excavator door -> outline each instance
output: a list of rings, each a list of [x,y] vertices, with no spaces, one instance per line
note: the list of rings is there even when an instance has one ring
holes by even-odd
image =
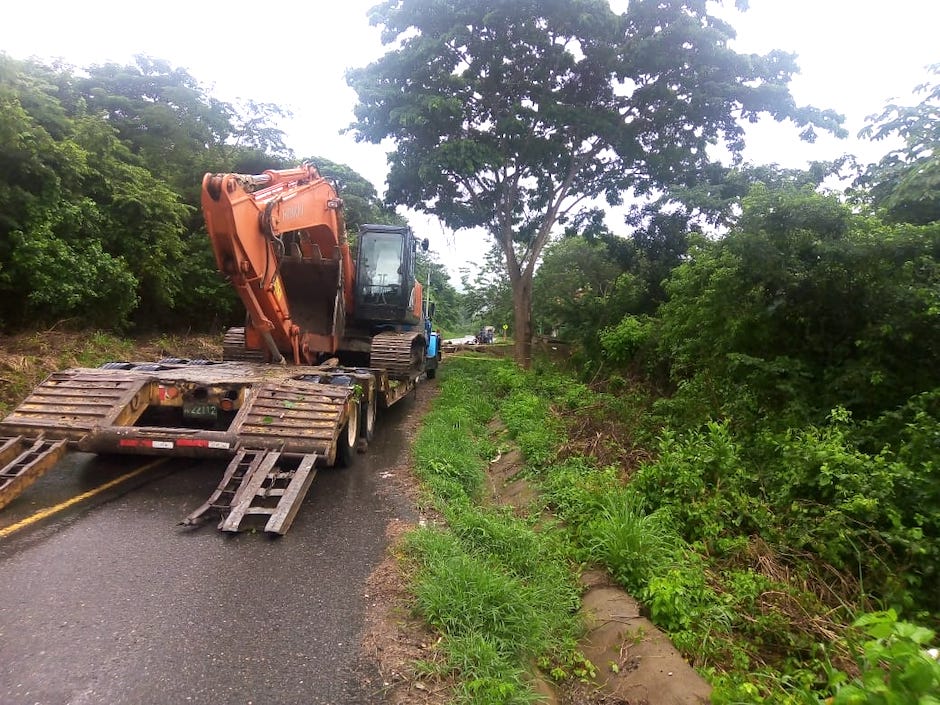
[[[355,296],[356,316],[359,320],[380,323],[384,322],[411,325],[419,324],[420,318],[421,290],[414,278],[416,248],[414,234],[408,226],[377,225],[363,225],[358,240],[357,277]]]

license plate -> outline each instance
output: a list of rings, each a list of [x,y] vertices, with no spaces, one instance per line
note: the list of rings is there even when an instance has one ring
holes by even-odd
[[[218,407],[211,404],[188,404],[183,406],[183,414],[184,418],[197,419],[203,419],[214,420],[218,418]]]

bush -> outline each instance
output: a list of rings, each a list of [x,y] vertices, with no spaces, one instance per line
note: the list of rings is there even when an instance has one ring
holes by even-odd
[[[680,434],[665,430],[660,437],[657,460],[642,466],[633,477],[630,488],[644,497],[653,509],[663,509],[672,518],[679,533],[689,542],[703,542],[711,551],[717,547],[720,539],[743,534],[760,534],[774,524],[771,510],[762,499],[763,494],[755,473],[749,469],[738,444],[726,423],[709,422],[703,431],[690,431]]]
[[[615,326],[602,329],[599,334],[600,342],[604,357],[616,365],[623,366],[632,361],[640,350],[645,346],[650,338],[652,327],[648,318],[644,316],[637,316],[627,315]]]
[[[890,610],[861,616],[854,624],[868,639],[854,646],[860,672],[859,677],[849,680],[844,672],[834,671],[830,673],[830,685],[835,686],[835,694],[831,701],[832,705],[936,705],[940,691],[940,664],[935,649],[933,655],[927,650],[936,635],[931,630],[898,620],[896,612]]]

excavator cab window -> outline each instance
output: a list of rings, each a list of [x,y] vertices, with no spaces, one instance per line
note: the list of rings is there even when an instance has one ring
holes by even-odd
[[[365,225],[359,235],[359,244],[356,293],[357,317],[367,320],[396,322],[404,320],[407,314],[413,284],[414,256],[413,237],[407,226]]]
[[[364,266],[363,273],[363,284],[367,297],[386,297],[397,292],[401,288],[402,239],[399,234],[388,233],[370,235],[361,245],[361,261]]]

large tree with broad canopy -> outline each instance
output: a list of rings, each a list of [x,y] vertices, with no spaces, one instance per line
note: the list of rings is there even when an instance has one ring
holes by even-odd
[[[735,35],[731,26],[710,11],[714,4],[703,0],[631,0],[625,13],[615,14],[606,0],[387,0],[371,10],[371,23],[381,26],[388,52],[372,64],[349,72],[348,80],[359,96],[353,131],[359,139],[377,143],[390,137],[396,146],[389,155],[388,200],[433,214],[453,229],[482,228],[493,237],[503,254],[513,293],[515,356],[525,366],[530,361],[532,279],[541,251],[560,224],[575,226],[594,211],[600,198],[613,205],[678,185],[691,186],[722,146],[733,155],[741,154],[744,134],[742,124],[767,114],[778,120],[792,120],[810,140],[815,126],[840,133],[840,115],[795,104],[787,85],[796,68],[795,56],[774,50],[766,55],[739,54],[728,45]]]

